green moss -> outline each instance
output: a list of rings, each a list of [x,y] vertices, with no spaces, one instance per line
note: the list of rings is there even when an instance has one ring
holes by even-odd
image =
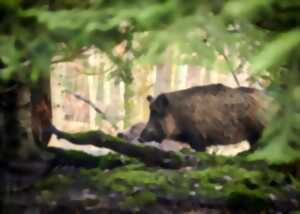
[[[40,192],[40,196],[43,201],[52,201],[54,198],[54,193],[50,191],[46,190],[44,190]]]
[[[66,157],[71,159],[73,160],[75,159],[79,161],[82,160],[86,161],[86,160],[90,161],[97,162],[99,161],[99,157],[93,156],[88,154],[84,152],[72,150],[65,150],[64,153],[65,156],[66,154]]]
[[[129,208],[134,210],[139,208],[141,207],[153,205],[157,200],[156,196],[153,192],[147,191],[143,192],[140,192],[127,197],[120,203],[120,207],[124,209],[128,209]]]
[[[284,198],[288,197],[288,190],[292,186],[296,191],[299,186],[299,182],[292,179],[287,180],[287,176],[283,174],[270,169],[265,165],[257,166],[256,162],[248,162],[242,159],[229,159],[225,157],[214,156],[202,153],[196,153],[197,157],[203,160],[198,168],[193,168],[189,167],[176,170],[170,170],[158,168],[150,168],[137,161],[131,161],[125,157],[124,162],[129,163],[122,166],[109,170],[102,170],[101,168],[87,169],[81,169],[77,176],[81,179],[80,184],[87,186],[102,193],[117,193],[121,196],[118,201],[121,208],[137,208],[155,203],[159,194],[160,197],[169,196],[176,198],[187,198],[191,197],[210,199],[225,199],[230,203],[244,203],[244,201],[251,201],[259,207],[268,202],[270,197],[279,198]],[[71,185],[70,178],[59,175],[55,175],[45,180],[36,186],[43,190],[50,190],[54,185],[56,189],[61,189],[66,190],[66,186]],[[123,157],[119,155],[104,156],[104,161],[121,160]]]
[[[103,172],[103,171],[97,168],[89,169],[82,168],[79,172],[80,176],[86,176],[84,177],[94,178],[92,177],[99,175],[97,174],[102,174]]]
[[[133,163],[137,163],[138,161],[132,158],[130,158],[126,156],[115,153],[110,153],[106,155],[96,156],[90,155],[84,152],[72,150],[65,150],[63,154],[66,159],[70,160],[74,163],[78,162],[80,166],[80,163],[86,163],[94,166],[101,169],[113,168],[118,166],[122,166]]]
[[[71,177],[59,174],[57,175],[53,175],[41,180],[34,184],[34,188],[38,189],[39,190],[56,190],[69,188],[72,185],[73,181]]]
[[[104,182],[104,185],[111,187],[114,191],[125,192],[131,191],[134,187],[146,186],[151,185],[159,186],[163,186],[166,181],[164,180],[167,178],[159,173],[156,173],[151,171],[135,170],[123,171],[119,170],[116,172],[114,172],[110,174]]]
[[[124,143],[124,139],[123,141],[121,138],[110,135],[104,135],[105,139],[105,141],[112,142],[120,143]]]
[[[200,162],[200,166],[208,167],[209,166],[218,166],[228,164],[239,164],[243,159],[242,157],[238,157],[238,156],[234,158],[234,161],[232,161],[233,159],[232,157],[228,157],[226,156],[209,154],[206,152],[194,152],[196,153],[192,153],[199,161]]]
[[[238,193],[255,197],[263,198],[272,193],[276,194],[277,192],[276,188],[273,187],[275,183],[282,184],[284,181],[284,176],[278,173],[266,170],[265,172],[259,171],[253,171],[242,168],[235,166],[227,165],[218,167],[210,168],[203,170],[199,170],[187,172],[187,176],[195,180],[194,181],[199,183],[199,189],[197,191],[202,194],[218,196],[227,197],[234,193]]]
[[[272,171],[263,171],[250,170],[232,165],[226,165],[214,167],[210,167],[202,170],[196,169],[183,170],[180,172],[173,170],[169,170],[146,168],[142,165],[130,165],[104,173],[105,172],[94,171],[92,178],[93,182],[113,191],[120,192],[129,196],[134,192],[134,189],[138,188],[146,190],[154,189],[165,194],[171,194],[179,196],[199,195],[208,198],[231,197],[235,194],[239,194],[250,197],[259,198],[267,198],[271,194],[281,195],[276,186],[284,185],[284,177],[282,174]]]
[[[114,168],[113,166],[116,165],[116,167],[119,163],[119,166],[125,166],[132,163],[137,163],[138,161],[132,158],[126,157],[128,156],[121,155],[114,153],[110,154],[106,154],[108,155],[98,157],[99,161],[99,166],[101,169]]]
[[[291,176],[288,177],[290,178],[293,185],[296,189],[300,189],[300,180],[295,178]]]
[[[78,140],[78,141],[82,140],[89,139],[94,136],[96,136],[96,137],[101,135],[102,133],[103,132],[95,131],[89,131],[85,132],[71,133],[65,133],[65,135],[73,138]]]
[[[129,170],[127,171],[132,170],[139,170],[137,169],[143,170],[147,170],[146,166],[144,166],[146,165],[140,162],[136,162],[138,163],[133,163],[126,165],[122,167],[122,171],[123,169],[125,170]]]

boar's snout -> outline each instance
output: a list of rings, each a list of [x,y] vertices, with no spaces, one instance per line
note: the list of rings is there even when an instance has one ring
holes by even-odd
[[[138,140],[141,142],[145,142],[154,141],[161,143],[160,142],[163,140],[164,136],[161,130],[150,126],[146,126],[144,130],[142,132]]]

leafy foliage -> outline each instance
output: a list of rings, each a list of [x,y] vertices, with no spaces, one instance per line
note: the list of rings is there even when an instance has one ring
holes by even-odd
[[[300,107],[297,92],[299,92],[300,76],[299,72],[300,68],[300,60],[299,56],[300,46],[299,22],[300,18],[299,11],[299,2],[295,1],[278,1],[274,0],[265,2],[257,1],[253,1],[245,3],[241,3],[241,1],[231,1],[226,5],[225,10],[234,17],[241,17],[255,21],[257,25],[266,29],[274,31],[270,35],[270,40],[256,56],[251,59],[252,63],[252,69],[254,77],[257,76],[267,75],[271,77],[272,81],[269,88],[269,92],[273,94],[279,105],[278,111],[275,112],[272,119],[261,140],[266,145],[263,149],[250,156],[251,159],[265,159],[272,163],[276,163],[291,162],[300,159],[300,152],[299,147],[300,143],[299,126],[299,117]]]

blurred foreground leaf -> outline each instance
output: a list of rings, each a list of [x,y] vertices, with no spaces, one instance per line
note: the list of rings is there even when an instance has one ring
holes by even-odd
[[[272,66],[277,65],[283,62],[284,59],[289,56],[289,53],[295,48],[300,45],[300,29],[296,29],[289,32],[283,33],[276,38],[271,42],[265,46],[261,52],[256,56],[254,58],[252,63],[252,67],[254,74],[254,75],[258,75],[262,73],[264,70],[269,68]]]

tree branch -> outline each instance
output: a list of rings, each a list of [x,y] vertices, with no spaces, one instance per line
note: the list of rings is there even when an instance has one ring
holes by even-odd
[[[80,100],[81,100],[86,103],[93,108],[96,112],[102,116],[102,118],[111,124],[115,130],[118,130],[118,128],[116,124],[109,120],[106,114],[93,103],[89,100],[80,95],[80,94],[72,92],[72,91],[65,89],[67,90],[63,90],[66,92],[73,95],[76,98]]]
[[[241,86],[239,81],[236,75],[236,71],[240,69],[240,65],[241,66],[244,64],[242,63],[240,64],[237,69],[234,69],[227,55],[223,52],[219,53],[223,56],[232,75],[237,85],[238,86],[240,87]]]
[[[51,64],[55,64],[65,62],[70,61],[79,56],[83,53],[89,49],[87,48],[83,48],[81,49],[80,49],[76,51],[72,52],[73,53],[69,55],[58,59],[53,59],[51,62]]]

